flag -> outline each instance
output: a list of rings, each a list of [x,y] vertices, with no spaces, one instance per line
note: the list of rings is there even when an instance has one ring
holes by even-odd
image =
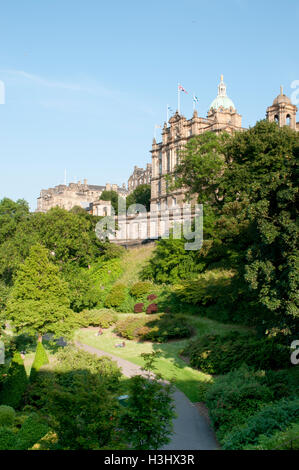
[[[196,103],[200,100],[194,95],[193,96],[193,102]]]
[[[179,91],[182,91],[186,93],[187,94],[189,93],[184,89],[182,85],[179,84],[178,87]]]

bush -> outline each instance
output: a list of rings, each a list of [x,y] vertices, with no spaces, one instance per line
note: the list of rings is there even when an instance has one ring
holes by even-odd
[[[133,284],[133,285],[130,290],[130,294],[138,299],[141,298],[151,290],[152,284],[148,281],[140,281]]]
[[[285,431],[278,431],[273,434],[273,436],[260,435],[258,439],[258,443],[255,445],[249,445],[244,447],[244,450],[299,450],[299,422],[291,424]]]
[[[13,425],[14,424],[15,416],[15,411],[12,407],[5,405],[0,405],[0,427],[9,427]]]
[[[157,313],[158,311],[158,305],[154,303],[153,303],[149,305],[148,306],[146,309],[146,314],[150,314]]]
[[[92,265],[89,271],[89,275],[97,284],[100,288],[104,288],[111,285],[119,278],[123,271],[121,265],[121,261],[118,257],[104,262],[102,261]]]
[[[143,317],[129,316],[125,319],[120,321],[116,324],[116,332],[121,336],[130,340],[134,339],[139,339],[160,342],[165,342],[170,339],[176,339],[190,337],[193,331],[191,326],[185,317],[181,316],[162,315],[164,316],[156,315],[149,317]]]
[[[115,308],[120,307],[121,304],[125,301],[126,295],[126,286],[122,284],[117,284],[112,287],[112,288],[107,296],[105,300],[105,307],[110,308]]]
[[[176,285],[175,291],[177,294],[184,302],[195,305],[208,305],[212,303],[216,303],[218,299],[225,298],[229,295],[229,288],[231,284],[231,280],[235,274],[232,270],[215,269],[213,270],[207,271],[198,275],[198,278],[190,281],[186,281],[180,285]]]
[[[30,374],[30,381],[34,381],[37,375],[40,368],[44,365],[49,363],[48,357],[44,347],[42,343],[38,341],[35,356],[31,369]]]
[[[21,428],[17,434],[14,446],[14,450],[28,450],[38,441],[44,436],[46,435],[49,430],[49,425],[36,414],[32,412],[25,421]]]
[[[151,294],[147,296],[147,300],[151,301],[156,299],[157,297],[157,295],[153,294]]]
[[[0,403],[13,407],[14,409],[18,409],[23,397],[25,391],[27,387],[28,383],[27,375],[24,367],[24,363],[19,353],[15,352],[10,365],[8,372],[8,378],[4,381],[0,397]]]
[[[88,270],[69,264],[64,270],[64,276],[69,286],[69,296],[71,309],[76,312],[80,312],[84,309],[91,309],[101,304],[103,297],[103,291],[97,281],[91,277]]]
[[[95,309],[91,310],[85,310],[79,314],[79,319],[82,326],[98,326],[104,328],[108,328],[112,325],[117,322],[117,317],[116,313],[110,310],[102,309]]]
[[[236,450],[242,449],[249,445],[256,445],[261,435],[269,437],[273,436],[276,431],[284,431],[291,423],[298,422],[299,416],[299,398],[289,400],[283,399],[272,404],[266,405],[258,412],[249,418],[245,424],[234,429],[228,434],[227,434],[223,443],[223,449]]]
[[[71,346],[67,346],[56,353],[57,363],[55,370],[59,373],[64,374],[67,372],[72,373],[72,371],[86,370],[92,374],[99,376],[102,382],[104,382],[109,390],[116,390],[119,385],[119,380],[121,376],[121,372],[116,363],[106,356],[100,357],[97,356]]]
[[[189,343],[183,351],[183,355],[189,356],[191,366],[211,374],[223,374],[239,367],[244,363],[257,369],[277,369],[285,367],[289,365],[289,347],[277,343],[276,338],[268,338],[259,339],[252,335],[245,333],[240,333],[235,331],[225,335],[205,335]]]
[[[0,450],[12,450],[14,449],[15,439],[15,435],[14,431],[10,428],[6,427],[0,427]]]
[[[240,369],[229,373],[222,377],[217,378],[208,390],[206,397],[206,402],[209,409],[211,418],[219,439],[222,440],[224,435],[234,426],[245,423],[248,417],[259,409],[263,404],[268,403],[273,399],[273,394],[269,388],[262,381],[259,373],[250,370],[246,365]]]
[[[134,305],[134,313],[142,313],[144,308],[144,303],[138,303]]]
[[[143,317],[131,316],[127,316],[125,319],[118,321],[116,325],[115,330],[119,335],[127,339],[131,340],[135,338],[139,338],[143,337],[139,334],[139,330],[147,325],[146,324],[149,320],[147,318]]]

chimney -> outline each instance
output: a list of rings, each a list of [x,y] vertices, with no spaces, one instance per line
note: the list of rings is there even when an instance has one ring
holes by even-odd
[[[84,185],[87,185],[87,179],[84,179]]]

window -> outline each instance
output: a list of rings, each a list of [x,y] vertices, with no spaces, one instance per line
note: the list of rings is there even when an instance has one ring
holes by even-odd
[[[291,126],[291,116],[288,114],[286,117],[286,124],[289,126]]]
[[[170,152],[167,152],[167,171],[169,174],[170,170]]]

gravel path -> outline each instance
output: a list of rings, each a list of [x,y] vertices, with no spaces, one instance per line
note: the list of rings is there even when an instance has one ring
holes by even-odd
[[[214,433],[206,419],[199,412],[196,406],[179,390],[175,389],[173,396],[175,403],[177,417],[174,421],[174,430],[171,442],[166,446],[162,450],[214,450],[219,449]],[[123,374],[128,377],[140,374],[145,376],[145,372],[140,367],[124,359],[77,341],[75,343],[77,347],[83,349],[88,352],[100,356],[107,356],[114,360],[122,370]]]

